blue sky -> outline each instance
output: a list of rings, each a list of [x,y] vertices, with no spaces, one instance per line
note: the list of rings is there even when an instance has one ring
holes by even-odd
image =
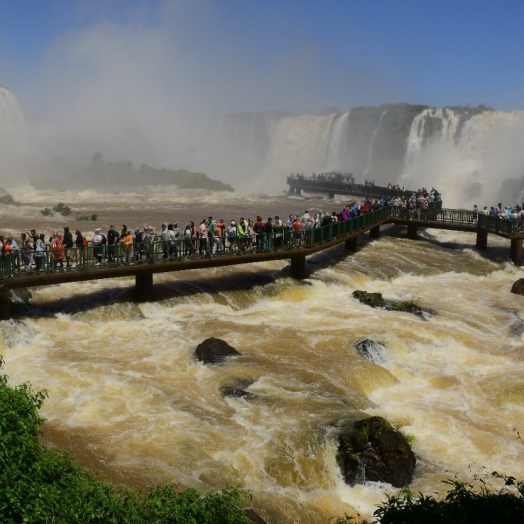
[[[120,103],[122,98],[130,101],[145,92],[157,101],[150,110],[161,113],[163,105],[173,111],[225,112],[259,110],[313,111],[335,106],[343,110],[360,105],[405,102],[435,106],[484,104],[502,110],[524,109],[524,1],[488,1],[300,0],[147,1],[125,0],[0,0],[0,83],[13,91],[28,118],[44,117],[60,108],[70,110],[85,102],[87,109],[97,97],[101,104]]]

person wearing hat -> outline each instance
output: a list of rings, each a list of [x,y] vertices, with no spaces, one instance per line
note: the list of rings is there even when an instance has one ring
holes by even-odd
[[[106,242],[105,236],[101,234],[101,228],[97,228],[94,230],[93,245],[93,255],[97,261],[94,265],[101,265],[103,257],[104,246]]]
[[[111,224],[107,234],[107,243],[108,247],[107,248],[108,262],[112,262],[114,258],[115,254],[115,247],[119,240],[120,235]]]
[[[232,251],[234,250],[236,243],[237,231],[236,222],[233,220],[231,220],[230,224],[227,230],[227,236],[229,243],[229,250]]]

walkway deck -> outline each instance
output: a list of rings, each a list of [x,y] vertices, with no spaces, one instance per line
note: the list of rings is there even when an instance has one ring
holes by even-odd
[[[287,229],[281,234],[261,235],[252,247],[245,241],[231,245],[224,239],[221,250],[213,255],[207,243],[201,254],[186,252],[186,246],[183,240],[178,243],[175,256],[166,259],[162,242],[146,244],[144,261],[128,265],[122,262],[122,245],[116,245],[113,257],[114,262],[103,265],[95,265],[93,247],[72,250],[73,259],[82,261],[76,268],[54,270],[49,252],[45,258],[43,270],[26,272],[21,268],[21,254],[14,254],[0,260],[0,318],[9,318],[9,293],[11,289],[52,285],[71,282],[136,276],[136,300],[143,301],[152,299],[153,275],[157,273],[192,270],[285,259],[291,261],[291,274],[298,279],[305,277],[305,260],[307,256],[345,242],[346,249],[356,252],[358,235],[369,231],[371,238],[378,238],[381,225],[390,223],[407,226],[407,236],[416,240],[418,227],[454,230],[476,233],[476,247],[480,250],[487,249],[488,234],[492,233],[511,240],[510,256],[515,264],[520,265],[522,258],[522,247],[524,236],[524,221],[509,220],[481,215],[476,215],[469,211],[446,209],[435,209],[422,212],[420,216],[410,217],[396,207],[388,206],[356,218],[307,231],[297,237]],[[144,250],[143,246],[134,246],[138,250]],[[108,255],[106,245],[104,259]]]

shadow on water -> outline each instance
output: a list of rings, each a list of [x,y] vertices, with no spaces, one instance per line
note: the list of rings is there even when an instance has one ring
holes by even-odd
[[[164,282],[153,285],[153,301],[162,301],[174,298],[189,297],[203,293],[215,294],[220,292],[243,291],[249,291],[257,287],[263,287],[273,283],[279,278],[289,277],[289,270],[285,268],[277,271],[264,269],[256,272],[237,270],[233,273],[216,276],[193,277],[182,280],[174,279],[169,283]],[[30,301],[26,303],[11,303],[12,318],[22,317],[39,318],[52,317],[56,314],[61,313],[72,315],[90,310],[99,307],[105,307],[118,303],[124,303],[135,302],[135,287],[133,283],[127,288],[110,288],[100,289],[87,294],[83,293],[45,302],[41,304]]]
[[[203,293],[212,294],[236,291],[248,291],[258,287],[264,287],[274,283],[279,279],[292,278],[289,265],[279,270],[262,269],[255,271],[248,271],[238,268],[222,275],[191,277],[183,280],[175,279],[169,283],[164,282],[153,285],[153,301],[161,301],[173,298],[188,297]],[[22,316],[34,318],[51,317],[58,313],[73,314],[88,311],[94,308],[135,301],[134,295],[135,287],[133,283],[130,287],[100,289],[87,294],[83,293],[50,301],[40,305],[30,301],[26,303],[12,303],[11,308],[13,318]],[[317,253],[306,259],[306,277],[313,276],[315,272],[333,266],[354,254],[342,243],[334,247]],[[429,232],[425,231],[413,242],[430,245],[436,248],[460,252],[466,249],[475,249],[475,238],[472,234],[471,243],[440,241]],[[509,260],[509,247],[497,246],[489,246],[487,250],[479,253],[484,258],[493,262],[503,262]],[[407,238],[406,228],[398,226],[384,227],[380,235],[386,237]],[[363,249],[372,241],[366,232],[357,238],[358,251]]]

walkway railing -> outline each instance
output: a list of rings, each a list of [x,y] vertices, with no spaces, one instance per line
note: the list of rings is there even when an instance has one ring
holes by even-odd
[[[386,222],[391,218],[413,221],[438,222],[471,226],[475,226],[488,232],[514,238],[524,238],[524,220],[514,220],[488,216],[470,211],[451,209],[430,209],[413,212],[392,206],[387,206],[358,217],[297,233],[286,227],[269,234],[230,238],[226,237],[179,239],[172,242],[161,241],[134,243],[127,249],[120,243],[113,246],[92,246],[62,250],[69,254],[72,265],[68,267],[65,257],[60,261],[55,260],[50,245],[40,257],[35,253],[28,259],[19,251],[0,258],[0,279],[19,277],[29,273],[49,274],[58,271],[95,271],[99,268],[107,268],[131,265],[154,264],[204,258],[214,258],[280,251],[299,254],[301,250],[314,248],[331,241],[367,230]]]
[[[273,233],[231,238],[226,237],[179,239],[172,242],[161,241],[134,243],[127,248],[121,243],[111,246],[106,245],[100,246],[76,247],[69,249],[63,248],[63,258],[56,260],[50,247],[39,257],[36,252],[24,262],[24,254],[15,251],[8,256],[0,258],[0,278],[19,277],[29,273],[49,274],[58,271],[96,271],[99,267],[107,268],[131,265],[152,264],[202,258],[215,258],[227,256],[238,256],[275,251],[297,252],[308,248],[312,248],[346,235],[368,229],[376,223],[380,223],[390,217],[390,207],[385,207],[380,209],[344,222],[339,222],[315,229],[307,229],[297,233],[286,227]],[[67,264],[65,256],[67,251],[72,262],[72,266]]]
[[[365,185],[348,182],[350,181],[332,180],[327,180],[323,178],[314,178],[316,179],[296,177],[287,177],[287,183],[291,189],[309,190],[334,194],[348,194],[358,196],[377,198],[385,198],[389,200],[396,197],[402,197],[408,199],[416,192],[412,190],[394,189],[387,187],[372,185]],[[430,202],[430,207],[440,209],[442,206],[442,200]]]

